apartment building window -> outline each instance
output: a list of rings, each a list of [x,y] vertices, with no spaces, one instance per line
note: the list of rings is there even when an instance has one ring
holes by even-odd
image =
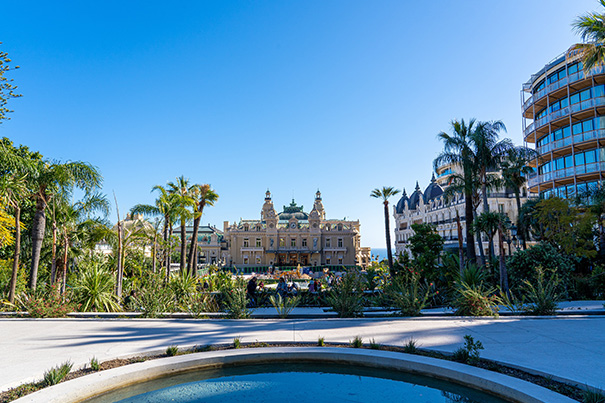
[[[499,213],[504,213],[504,204],[498,204],[498,209]]]
[[[249,239],[247,238],[246,237],[243,241],[243,247],[249,247]]]
[[[285,238],[280,238],[279,242],[279,246],[281,247],[285,247]]]
[[[303,247],[307,247],[307,239],[305,238],[303,238],[301,242],[302,246]]]
[[[256,247],[259,248],[262,246],[262,242],[261,238],[256,238]]]
[[[338,238],[338,240],[337,244],[339,248],[342,248],[343,246],[343,240],[342,238]]]
[[[290,246],[292,247],[296,247],[296,240],[295,238],[291,238]]]
[[[326,238],[325,245],[327,248],[331,247],[331,241],[330,243],[331,239],[330,238]]]

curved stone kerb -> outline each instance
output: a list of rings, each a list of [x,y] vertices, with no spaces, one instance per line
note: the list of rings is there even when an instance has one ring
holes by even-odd
[[[53,386],[39,391],[18,400],[16,402],[56,403],[78,402],[114,390],[142,382],[194,370],[233,364],[242,365],[283,362],[312,362],[335,363],[397,370],[436,378],[459,384],[493,394],[513,402],[536,403],[544,402],[553,403],[570,403],[575,401],[564,396],[525,381],[474,367],[453,362],[426,357],[393,352],[361,349],[318,347],[278,347],[225,350],[190,354],[133,364],[92,374]]]

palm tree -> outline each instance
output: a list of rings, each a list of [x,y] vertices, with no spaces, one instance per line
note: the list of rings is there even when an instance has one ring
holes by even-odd
[[[0,173],[0,200],[7,206],[12,208],[14,216],[15,240],[15,244],[13,256],[13,265],[9,293],[9,302],[13,304],[15,295],[20,261],[21,249],[21,216],[22,206],[29,196],[31,192],[28,188],[28,180],[32,175],[32,171],[36,161],[41,160],[41,156],[38,152],[33,153],[29,151],[27,147],[23,146],[15,148],[7,138],[3,138],[0,142],[0,165],[4,168]]]
[[[375,188],[371,193],[371,197],[378,198],[383,200],[385,221],[385,231],[389,269],[391,273],[391,276],[394,276],[393,265],[392,253],[391,249],[390,226],[389,220],[388,199],[389,197],[394,196],[400,192],[400,191],[391,187],[384,187],[381,189]]]
[[[465,205],[467,252],[467,257],[472,261],[476,260],[476,255],[474,247],[474,239],[472,230],[474,209],[473,202],[473,195],[476,194],[477,186],[477,176],[475,170],[474,162],[475,156],[472,147],[472,135],[475,128],[475,119],[470,119],[468,126],[463,119],[460,121],[455,120],[451,122],[451,134],[443,132],[439,133],[437,137],[444,142],[444,149],[434,161],[433,164],[435,170],[444,165],[449,164],[457,166],[461,168],[462,174],[453,175],[454,184],[464,193]]]
[[[179,208],[180,224],[180,234],[181,238],[180,251],[180,270],[182,273],[185,269],[186,259],[186,224],[187,220],[191,219],[193,215],[191,211],[188,210],[189,207],[195,206],[195,202],[191,195],[192,187],[189,183],[189,180],[183,176],[177,177],[175,183],[169,181],[167,185],[170,193],[174,195],[177,201],[177,204]]]
[[[584,70],[587,71],[594,67],[605,65],[605,14],[600,14],[593,12],[577,18],[573,25],[574,29],[581,37],[585,43],[575,45],[573,49],[578,49],[582,51],[582,58]],[[605,7],[605,0],[600,0],[601,6]]]
[[[495,172],[498,169],[508,150],[514,147],[510,139],[498,140],[500,130],[507,131],[504,123],[500,121],[494,121],[492,122],[479,122],[476,129],[471,134],[471,139],[474,147],[475,153],[474,163],[481,186],[481,191],[483,206],[483,212],[489,212],[488,194],[488,190],[501,184]],[[493,238],[489,239],[489,250],[490,256],[494,256]]]
[[[507,152],[506,156],[501,162],[502,177],[506,187],[512,189],[515,195],[518,215],[521,211],[520,191],[527,181],[527,176],[535,171],[528,163],[537,157],[537,151],[523,146],[511,147]],[[527,232],[523,221],[517,220],[518,233],[524,250],[526,249],[526,238]]]
[[[46,222],[46,209],[49,203],[57,193],[70,194],[74,187],[88,192],[101,187],[102,177],[97,168],[87,163],[78,161],[65,163],[41,161],[37,164],[33,178],[35,189],[34,197],[36,204],[36,209],[32,224],[32,246],[31,269],[29,281],[29,287],[33,293],[36,289],[37,277],[42,245],[44,238]]]
[[[205,206],[213,206],[219,197],[211,188],[209,184],[204,184],[200,185],[195,185],[192,190],[191,194],[195,202],[193,217],[194,217],[193,227],[193,231],[187,264],[188,269],[191,275],[195,276],[197,271],[196,266],[195,251],[197,244],[197,236],[203,212]]]
[[[487,211],[487,212],[484,211],[475,218],[473,225],[473,227],[476,233],[482,232],[487,234],[489,242],[493,244],[493,238],[498,230],[499,223],[500,219],[500,214],[492,212]],[[494,254],[494,250],[490,248],[490,252],[489,259],[493,258]]]
[[[163,239],[164,249],[163,247],[164,256],[163,263],[166,269],[166,281],[168,281],[170,274],[170,267],[171,261],[170,257],[171,249],[171,241],[173,229],[173,224],[178,215],[178,206],[176,197],[161,186],[157,185],[153,187],[152,191],[157,191],[161,194],[155,201],[154,205],[140,204],[136,205],[130,210],[131,214],[140,214],[148,216],[152,216],[161,217],[163,222]]]
[[[21,204],[24,199],[29,194],[26,183],[26,175],[18,175],[15,173],[10,175],[5,175],[0,178],[0,203],[12,208],[14,215],[14,220],[12,226],[15,230],[14,242],[13,265],[9,293],[9,302],[13,304],[15,294],[20,260],[21,246]],[[1,236],[0,238],[5,238]]]

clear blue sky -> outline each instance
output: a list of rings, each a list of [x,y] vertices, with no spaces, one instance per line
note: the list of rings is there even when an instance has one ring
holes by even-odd
[[[520,88],[531,75],[578,40],[570,25],[577,16],[600,8],[596,0],[324,1],[58,1],[3,0],[0,45],[21,68],[11,74],[24,97],[11,101],[12,119],[0,125],[0,135],[39,151],[48,159],[86,161],[98,167],[105,178],[104,191],[109,195],[115,190],[122,212],[139,203],[153,203],[152,187],[183,175],[198,183],[210,183],[221,197],[215,207],[208,208],[203,221],[222,227],[223,220],[259,219],[265,191],[270,188],[276,207],[288,204],[293,197],[309,211],[316,189],[321,189],[328,218],[360,219],[363,246],[384,247],[384,222],[381,202],[368,196],[374,187],[392,186],[412,192],[417,179],[425,189],[432,174],[432,161],[442,148],[435,135],[448,130],[451,119],[504,120],[510,138],[521,144]]]

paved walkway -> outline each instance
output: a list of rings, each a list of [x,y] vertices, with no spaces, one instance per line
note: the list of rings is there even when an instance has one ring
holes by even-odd
[[[410,338],[417,340],[421,347],[448,352],[452,352],[463,344],[464,335],[469,334],[484,344],[483,357],[544,373],[575,382],[605,389],[605,316],[592,315],[549,318],[505,317],[498,319],[478,319],[442,317],[402,319],[388,318],[346,319],[236,320],[150,319],[0,319],[0,391],[24,382],[40,379],[44,371],[66,360],[71,360],[76,368],[83,366],[94,356],[103,361],[116,357],[163,349],[171,345],[186,346],[225,343],[231,343],[236,336],[244,342],[284,342],[291,341],[316,342],[319,337],[324,337],[327,342],[348,342],[359,334],[367,343],[372,339],[381,344],[402,345]]]

